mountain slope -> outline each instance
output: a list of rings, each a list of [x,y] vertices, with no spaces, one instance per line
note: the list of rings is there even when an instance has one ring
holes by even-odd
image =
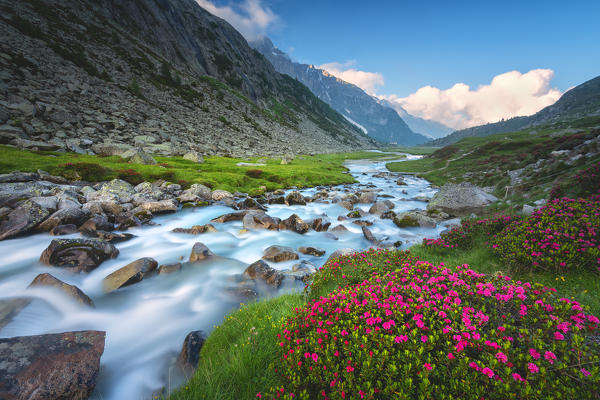
[[[311,65],[295,63],[283,52],[275,47],[271,41],[266,37],[250,43],[270,61],[278,72],[289,75],[306,85],[317,96],[358,126],[367,131],[369,136],[383,142],[393,142],[404,145],[412,145],[424,143],[427,138],[412,131],[409,127],[395,111],[388,107],[382,105],[358,87],[339,79],[325,71]]]
[[[412,115],[399,105],[384,99],[378,99],[379,103],[395,110],[399,115],[414,132],[419,133],[432,139],[444,137],[453,132],[453,129],[435,121],[421,118]]]
[[[244,38],[228,23],[204,10],[194,0],[140,0],[123,2],[118,0],[24,0],[19,2],[0,0],[0,32],[2,36],[0,66],[2,71],[0,89],[5,100],[0,105],[0,142],[31,148],[44,143],[59,149],[87,151],[90,144],[106,141],[140,146],[152,153],[172,155],[194,150],[207,154],[246,156],[253,155],[280,155],[292,151],[303,153],[342,151],[373,145],[371,139],[296,81],[275,71],[272,66],[261,54],[249,47]]]
[[[533,115],[525,117],[516,117],[504,121],[478,126],[457,131],[448,136],[428,143],[428,145],[439,146],[445,146],[456,142],[465,137],[474,137],[486,136],[498,133],[511,132],[536,126],[568,121],[575,120],[588,116],[596,116],[600,115],[600,76],[581,84],[563,94],[559,100],[552,105],[546,107]]]

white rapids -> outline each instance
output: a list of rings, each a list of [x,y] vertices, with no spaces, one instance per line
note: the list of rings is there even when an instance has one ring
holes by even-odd
[[[180,349],[187,333],[194,330],[210,331],[221,322],[226,314],[239,305],[225,289],[231,285],[230,276],[242,273],[247,265],[261,258],[266,247],[276,244],[293,247],[313,246],[325,249],[327,254],[320,258],[300,254],[300,261],[307,260],[319,267],[334,250],[342,248],[362,249],[370,247],[360,228],[349,220],[338,222],[337,217],[349,211],[335,204],[314,203],[303,206],[270,205],[267,211],[269,215],[284,219],[295,213],[305,220],[326,216],[333,226],[343,224],[351,232],[339,235],[339,240],[328,237],[322,232],[311,231],[303,235],[288,231],[253,231],[241,234],[242,221],[214,225],[220,231],[196,236],[170,232],[175,228],[209,223],[211,219],[234,210],[223,206],[189,209],[153,219],[159,226],[148,226],[128,231],[138,237],[115,246],[121,251],[116,259],[106,261],[90,273],[77,274],[40,264],[39,256],[54,238],[48,234],[39,234],[0,242],[0,299],[24,296],[36,298],[0,331],[0,337],[12,337],[81,330],[106,330],[106,343],[96,389],[91,398],[104,400],[147,399],[154,392],[170,385],[169,366]],[[347,166],[359,183],[330,189],[358,189],[370,183],[383,191],[395,205],[395,212],[426,208],[426,202],[412,199],[418,196],[429,198],[436,192],[427,181],[411,176],[405,176],[406,186],[397,186],[393,179],[372,177],[378,172],[387,171],[384,161],[348,161]],[[186,260],[194,243],[199,241],[207,245],[220,258],[171,274],[150,277],[138,283],[109,294],[103,294],[102,281],[108,274],[141,257],[151,257],[164,264]],[[370,229],[377,238],[388,237],[393,241],[402,240],[404,248],[421,241],[423,237],[435,237],[446,227],[399,229],[391,220],[369,215],[363,218],[374,222]],[[25,289],[39,273],[50,273],[62,281],[77,286],[94,301],[96,308],[87,308],[52,289]],[[298,261],[269,264],[276,269],[286,269]],[[317,188],[301,190],[304,195],[313,195]],[[371,205],[359,204],[366,212]]]

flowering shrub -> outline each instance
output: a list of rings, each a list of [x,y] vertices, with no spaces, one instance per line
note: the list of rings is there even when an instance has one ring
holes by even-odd
[[[373,273],[370,278],[356,285],[338,289],[297,309],[282,327],[278,340],[280,355],[277,371],[285,382],[283,386],[273,388],[267,397],[292,399],[482,399],[597,398],[600,381],[599,343],[590,339],[600,324],[597,318],[586,313],[578,303],[558,296],[554,289],[513,281],[504,276],[490,277],[472,271],[465,265],[454,270],[418,261],[384,275]]]
[[[137,185],[145,181],[143,177],[140,173],[133,169],[123,169],[117,171],[117,177],[133,185]]]
[[[594,165],[586,169],[578,171],[578,172],[575,176],[575,182],[581,191],[580,195],[588,195],[596,193],[600,187],[600,161]]]
[[[423,239],[423,245],[429,247],[435,247],[444,249],[460,247],[466,249],[472,247],[474,243],[474,238],[479,234],[483,233],[489,236],[497,234],[514,221],[520,218],[517,216],[498,216],[493,218],[480,220],[470,220],[462,221],[460,227],[454,228],[447,232],[441,234],[439,239]]]
[[[393,271],[405,264],[409,265],[415,262],[419,258],[411,256],[409,251],[397,251],[377,249],[368,249],[370,250],[360,252],[350,255],[328,260],[329,261],[319,268],[318,273],[314,274],[312,282],[304,290],[314,296],[338,287],[344,287],[348,285],[353,285],[362,282],[366,276],[371,276],[373,272],[378,272],[382,274]]]
[[[557,271],[576,268],[591,268],[596,269],[600,264],[600,196],[596,195],[586,199],[573,199],[565,198],[555,199],[539,210],[535,211],[531,217],[516,222],[511,224],[493,239],[493,247],[495,252],[511,266]]]
[[[68,179],[75,180],[82,180],[92,182],[98,182],[104,180],[111,170],[99,164],[94,163],[80,162],[73,163],[69,162],[64,164],[59,165],[57,173]]]

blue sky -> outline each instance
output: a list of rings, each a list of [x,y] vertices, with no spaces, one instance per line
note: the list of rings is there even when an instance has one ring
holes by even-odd
[[[516,115],[530,114],[555,101],[562,92],[600,74],[600,0],[546,1],[399,1],[233,0],[196,0],[203,6],[214,4],[212,12],[223,17],[248,37],[260,34],[268,35],[278,47],[300,62],[333,67],[332,72],[349,81],[357,77],[355,83],[370,92],[396,100],[413,114],[437,120],[450,118],[457,128]],[[476,109],[485,91],[479,91],[480,85],[492,86],[484,99],[514,103],[514,107],[498,105],[492,114]],[[448,108],[470,116],[464,120],[440,111]],[[348,69],[374,75],[340,75]],[[473,103],[470,109],[459,110],[464,101]],[[499,75],[504,77],[501,85],[491,81]],[[450,90],[456,84],[469,85],[466,93],[463,86]],[[503,76],[512,71],[518,71],[521,75]],[[520,92],[518,88],[528,85],[528,91]],[[438,91],[418,90],[430,86]],[[361,79],[374,78],[370,83]]]

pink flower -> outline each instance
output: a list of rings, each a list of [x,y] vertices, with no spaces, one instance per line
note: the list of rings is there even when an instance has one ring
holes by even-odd
[[[539,371],[539,367],[534,363],[528,363],[528,368],[530,372],[534,373],[538,373]]]
[[[346,368],[348,372],[353,372],[354,370],[354,368],[352,366],[348,365],[347,368]]]
[[[421,340],[423,343],[427,342],[428,338],[426,335],[422,335],[424,336],[421,336]]]
[[[521,375],[517,373],[513,373],[512,376],[514,380],[523,382],[526,380],[524,379],[520,376]]]
[[[490,378],[493,378],[494,374],[494,373],[490,368],[486,367],[484,369],[483,367],[482,373]]]
[[[408,338],[406,335],[399,335],[401,336],[396,336],[394,339],[396,343],[405,342],[409,339]]]
[[[529,354],[532,355],[530,356],[536,360],[540,358],[541,356],[535,349],[531,348],[529,350]]]
[[[585,376],[589,376],[590,374],[591,373],[584,368],[581,368],[580,370]]]
[[[424,366],[427,370],[431,370],[432,369],[432,365],[429,363],[425,363]]]
[[[312,356],[311,356],[314,362],[317,362],[318,358],[318,355],[315,353],[313,353]]]
[[[455,357],[452,353],[448,353],[447,357],[449,358],[447,359],[455,359]]]
[[[556,355],[552,352],[550,351],[546,351],[544,355],[544,358],[550,362],[552,365],[555,359],[556,359]]]
[[[507,362],[507,356],[502,352],[498,352],[496,355],[496,357],[500,362],[505,363]]]
[[[563,334],[557,331],[555,332],[554,333],[554,338],[557,340],[564,340],[564,338]]]

